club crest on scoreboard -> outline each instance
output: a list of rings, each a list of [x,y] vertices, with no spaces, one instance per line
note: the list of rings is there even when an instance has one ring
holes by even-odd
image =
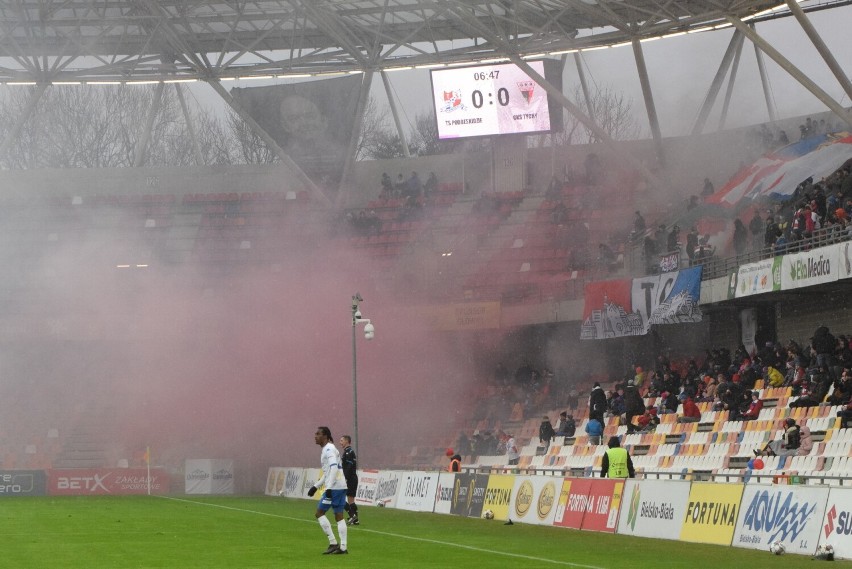
[[[466,107],[462,101],[462,94],[460,89],[453,90],[443,90],[443,104],[440,110],[442,112],[449,113],[458,110],[466,110]]]

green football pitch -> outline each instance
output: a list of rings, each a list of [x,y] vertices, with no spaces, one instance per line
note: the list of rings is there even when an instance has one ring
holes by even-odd
[[[796,555],[774,556],[764,551],[646,539],[521,524],[507,525],[500,521],[362,507],[359,512],[362,524],[349,530],[349,556],[322,556],[328,543],[313,515],[315,501],[265,497],[83,497],[3,498],[0,502],[0,565],[10,568],[247,568],[302,567],[413,568],[424,567],[527,568],[572,567],[579,568],[646,569],[674,568],[777,569],[814,566],[823,562]],[[831,566],[852,568],[852,562],[842,561]]]

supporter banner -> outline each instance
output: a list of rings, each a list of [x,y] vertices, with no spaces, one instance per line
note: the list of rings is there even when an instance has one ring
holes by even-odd
[[[701,321],[702,315],[699,305],[702,268],[698,267],[638,279],[589,283],[585,289],[585,300],[581,339],[600,339],[647,334],[653,324],[671,324]]]
[[[475,302],[423,307],[416,309],[418,321],[424,322],[432,329],[441,331],[462,330],[496,329],[500,327],[501,319],[501,302],[495,301],[493,302]]]
[[[489,476],[483,504],[482,511],[491,510],[494,515],[494,519],[501,520],[507,520],[509,517],[509,512],[515,477],[514,475],[495,475]]]
[[[624,480],[600,479],[592,479],[588,478],[578,479],[566,478],[563,482],[554,519],[554,525],[573,528],[614,533],[617,525],[619,508],[621,503],[624,484]]]
[[[782,256],[777,256],[772,258],[740,266],[737,273],[735,297],[738,298],[781,290],[781,278]]]
[[[345,161],[348,143],[352,135],[362,75],[280,85],[245,88],[233,88],[230,92],[234,98],[248,113],[304,171],[318,181],[322,178],[336,186]]]
[[[399,490],[402,473],[394,471],[388,471],[384,470],[379,472],[379,477],[377,482],[376,497],[376,506],[392,507],[396,507],[397,498]]]
[[[375,505],[379,478],[379,470],[358,470],[358,475],[359,481],[354,502],[359,505]]]
[[[678,270],[680,266],[680,251],[674,251],[660,256],[660,260],[659,264],[660,272],[664,273]]]
[[[751,354],[757,351],[756,341],[757,327],[757,312],[755,308],[747,308],[741,310],[739,314],[741,335],[741,344],[746,348],[747,352]]]
[[[783,256],[781,275],[782,290],[788,290],[822,284],[838,280],[839,258],[840,249],[836,246],[818,248],[810,251]]]
[[[414,511],[425,511],[432,512],[434,507],[439,475],[435,472],[407,472],[402,475],[401,483],[395,508]]]
[[[148,470],[143,468],[131,469],[118,468],[114,469],[55,469],[48,472],[48,495],[115,495],[148,494]],[[160,468],[151,468],[150,473],[151,494],[167,494],[169,490],[169,480],[167,472]]]
[[[840,280],[852,278],[852,242],[847,241],[847,242],[836,245],[838,252],[838,277]]]
[[[852,488],[831,488],[821,525],[821,536],[819,545],[827,544],[832,546],[836,557],[848,559],[852,559]]]
[[[709,203],[716,203],[726,206],[734,206],[741,203],[746,204],[764,197],[782,200],[789,199],[794,193],[798,185],[808,177],[818,180],[828,176],[843,165],[852,155],[852,136],[844,132],[813,136],[768,153],[749,166],[741,168],[728,183],[717,192],[705,200]]]
[[[434,513],[450,514],[452,508],[455,485],[455,473],[443,472],[439,474]]]
[[[45,471],[39,470],[7,470],[5,471],[0,471],[0,496],[20,496],[24,495],[33,496],[43,496],[47,494],[47,476]]]
[[[779,541],[784,544],[788,553],[811,555],[815,553],[829,491],[828,487],[798,486],[763,486],[751,484],[746,486],[742,497],[739,518],[734,536],[733,545],[738,547],[767,550],[770,544]]]
[[[552,525],[556,509],[557,493],[561,487],[563,479],[558,477],[538,476],[516,476],[512,492],[512,504],[509,514],[509,519],[532,524]]]
[[[680,540],[685,541],[726,545],[731,544],[738,517],[739,507],[743,491],[743,484],[725,484],[694,482],[691,486],[688,502],[680,534]]]
[[[185,494],[234,494],[233,460],[225,459],[186,459],[185,464]]]
[[[625,501],[619,516],[618,533],[643,537],[670,539],[678,539],[688,505],[691,483],[687,481],[669,480],[632,480],[627,480],[624,495]]]

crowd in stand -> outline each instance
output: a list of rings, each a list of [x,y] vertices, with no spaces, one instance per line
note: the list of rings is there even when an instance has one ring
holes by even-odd
[[[498,365],[493,383],[505,405],[488,417],[498,425],[509,418],[508,409],[515,403],[522,403],[525,417],[560,403],[566,406],[554,426],[545,415],[538,432],[539,446],[545,450],[556,437],[578,435],[580,426],[592,445],[600,444],[607,424],[612,416],[631,433],[653,432],[664,414],[678,414],[677,422],[699,422],[702,416],[697,403],[710,403],[713,410],[727,412],[728,421],[748,421],[758,419],[764,404],[756,384],[762,379],[764,387],[789,387],[793,393],[789,408],[822,405],[841,406],[837,414],[843,427],[852,426],[852,336],[834,336],[827,327],[820,326],[807,344],[770,342],[751,353],[742,345],[732,352],[725,348],[707,349],[702,357],[674,363],[662,354],[648,367],[636,365],[606,392],[597,381],[590,391],[588,420],[579,425],[573,416],[584,403],[570,384],[556,388],[553,373],[536,371],[525,363],[512,376],[502,364]],[[505,455],[507,441],[514,440],[514,435],[498,428],[495,433],[475,431],[470,439],[463,432],[455,445],[465,456]],[[801,436],[801,426],[796,425],[797,436]]]
[[[757,379],[763,379],[765,387],[790,387],[795,398],[790,407],[818,406],[822,403],[838,406],[849,406],[852,395],[852,339],[842,335],[835,338],[826,327],[819,327],[806,347],[791,340],[785,345],[771,341],[751,355],[742,345],[732,353],[725,348],[708,350],[700,366],[694,358],[680,366],[672,365],[664,355],[658,358],[653,369],[646,372],[638,366],[621,382],[616,383],[607,397],[607,413],[621,417],[629,432],[652,430],[659,421],[659,415],[676,412],[683,405],[684,416],[679,418],[682,423],[697,420],[692,404],[696,402],[712,402],[714,410],[728,412],[728,420],[756,420],[763,406],[759,391],[754,390]],[[639,393],[648,398],[656,398],[659,402],[655,409],[644,405]]]

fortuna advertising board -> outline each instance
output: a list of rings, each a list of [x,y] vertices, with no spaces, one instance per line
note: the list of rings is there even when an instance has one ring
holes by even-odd
[[[618,527],[618,533],[636,536],[669,539],[678,539],[688,504],[691,483],[687,481],[667,480],[627,480],[624,492],[623,505],[620,512]]]
[[[828,544],[832,546],[836,557],[841,558],[852,559],[852,489],[846,488],[831,488],[820,529],[820,545]]]
[[[395,508],[413,511],[425,511],[432,512],[434,507],[439,475],[435,472],[405,472],[402,477]]]
[[[359,480],[355,498],[355,503],[359,505],[369,505],[371,506],[375,504],[376,494],[378,486],[379,470],[357,470]]]
[[[739,517],[733,541],[733,546],[767,550],[770,544],[779,541],[784,544],[788,553],[811,555],[815,553],[829,491],[828,487],[798,486],[767,486],[748,484],[745,489],[742,498]]]
[[[739,507],[743,491],[743,484],[725,484],[694,482],[691,487],[687,506],[680,535],[681,541],[727,545],[731,544],[738,517]]]
[[[501,520],[507,520],[509,517],[509,512],[511,504],[512,490],[514,485],[515,475],[498,475],[494,474],[489,476],[488,481],[488,485],[485,493],[482,511],[491,510],[494,514],[494,519]]]
[[[556,508],[558,493],[561,488],[563,479],[558,477],[538,476],[516,476],[512,493],[512,501],[509,513],[509,519],[516,521],[533,524],[552,525]]]
[[[554,525],[558,526],[615,533],[624,485],[624,480],[567,478],[563,481],[554,520]]]

